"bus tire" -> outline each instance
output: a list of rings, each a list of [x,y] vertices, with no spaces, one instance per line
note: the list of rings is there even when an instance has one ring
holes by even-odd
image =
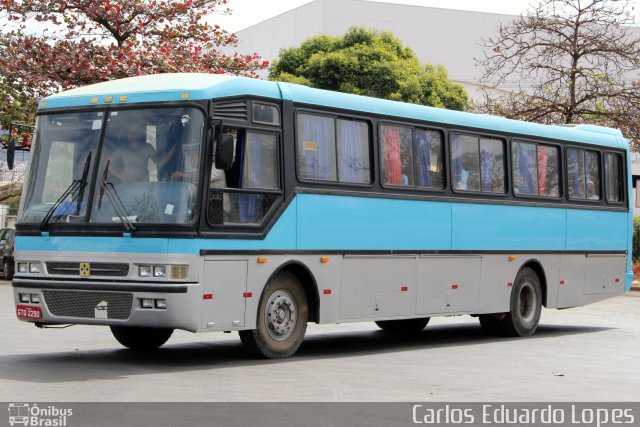
[[[504,336],[504,330],[503,332],[501,321],[492,315],[490,314],[483,314],[478,316],[481,326],[483,330],[487,335],[497,337]]]
[[[386,332],[401,333],[413,333],[418,332],[424,329],[427,325],[430,319],[428,316],[424,318],[419,318],[405,319],[395,320],[377,321],[375,322],[377,326]]]
[[[306,331],[308,318],[308,307],[306,295],[298,279],[291,273],[284,271],[279,273],[268,282],[261,296],[258,309],[258,315],[256,323],[256,329],[239,331],[240,338],[245,347],[253,354],[257,356],[272,359],[277,359],[290,357],[297,351],[303,340]]]
[[[9,281],[13,279],[14,273],[14,268],[13,263],[8,262],[8,260],[5,260],[3,264],[3,271],[4,279]]]
[[[163,345],[169,339],[173,332],[173,329],[150,328],[140,327],[129,327],[111,326],[111,332],[118,342],[129,349],[143,351],[156,349]]]
[[[540,319],[542,303],[542,293],[540,281],[536,273],[531,268],[523,268],[517,275],[512,290],[510,302],[510,310],[505,316],[501,322],[502,330],[506,336],[518,337],[524,337],[533,335],[537,328]]]

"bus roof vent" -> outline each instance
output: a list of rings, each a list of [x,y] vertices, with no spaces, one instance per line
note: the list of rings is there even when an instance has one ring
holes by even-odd
[[[214,102],[214,117],[229,118],[239,120],[248,120],[248,110],[246,101],[242,100],[243,101],[230,101]]]

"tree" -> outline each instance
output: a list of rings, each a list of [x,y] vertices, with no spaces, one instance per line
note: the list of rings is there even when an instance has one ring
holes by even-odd
[[[467,94],[462,86],[450,80],[444,67],[429,64],[421,65],[415,53],[389,32],[380,32],[359,27],[352,27],[345,35],[338,37],[323,35],[312,37],[303,42],[301,46],[281,50],[279,57],[271,66],[269,79],[304,84],[312,87],[459,110],[466,110],[468,106]]]
[[[257,54],[243,55],[221,53],[236,45],[236,37],[217,26],[208,24],[203,18],[214,13],[229,13],[224,7],[226,0],[0,0],[6,20],[0,36],[0,100],[3,110],[2,123],[32,121],[38,99],[62,89],[118,78],[151,73],[184,72],[230,73],[257,77],[255,72],[268,66]],[[45,26],[41,34],[31,34],[28,30],[34,22]]]
[[[478,61],[483,70],[482,82],[490,89],[485,92],[485,100],[476,107],[481,111],[513,118],[545,123],[568,124],[590,123],[620,128],[636,145],[640,142],[640,95],[637,78],[640,65],[640,41],[633,36],[631,6],[627,0],[543,0],[529,14],[499,27],[497,36],[483,40],[484,56]],[[515,91],[490,90],[517,81]]]

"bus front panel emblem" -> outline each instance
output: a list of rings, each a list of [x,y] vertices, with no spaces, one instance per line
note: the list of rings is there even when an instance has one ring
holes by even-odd
[[[90,264],[91,263],[80,263],[79,268],[79,272],[81,277],[88,277],[91,275]]]

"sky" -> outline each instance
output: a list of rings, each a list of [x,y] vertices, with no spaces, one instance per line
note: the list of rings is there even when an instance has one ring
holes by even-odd
[[[273,17],[311,2],[312,0],[229,0],[227,6],[232,10],[232,14],[227,16],[216,16],[215,22],[223,28],[229,31],[234,32],[241,30]],[[528,9],[537,4],[539,0],[367,0],[390,3],[434,7],[452,9],[484,12],[516,15],[525,14]],[[633,1],[640,6],[640,0]],[[640,7],[635,8],[640,12]]]

